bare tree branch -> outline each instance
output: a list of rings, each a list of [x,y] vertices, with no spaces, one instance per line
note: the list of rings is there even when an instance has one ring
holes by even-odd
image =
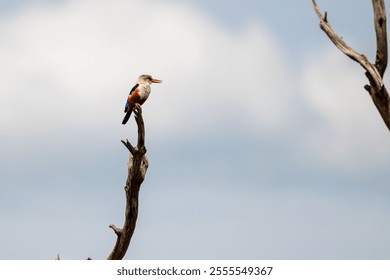
[[[386,16],[384,0],[372,0],[374,13],[377,45],[377,55],[375,65],[369,62],[365,55],[360,54],[343,41],[343,39],[335,33],[328,21],[326,12],[324,17],[319,9],[315,0],[312,0],[313,7],[320,20],[320,27],[339,50],[352,59],[360,64],[366,71],[366,75],[371,85],[366,85],[364,88],[369,92],[372,99],[387,127],[390,131],[390,98],[383,82],[383,76],[387,68],[388,56],[386,21]]]
[[[116,244],[107,259],[110,260],[121,260],[125,255],[129,246],[132,236],[134,232],[138,215],[138,200],[140,187],[145,177],[148,166],[148,161],[145,155],[146,149],[144,143],[145,132],[141,109],[137,107],[133,109],[138,129],[138,140],[136,148],[132,146],[130,142],[126,139],[126,141],[120,140],[127,147],[130,152],[128,164],[128,175],[125,188],[126,196],[125,220],[123,228],[119,228],[114,225],[108,226],[114,231],[117,236]]]
[[[388,45],[387,41],[386,12],[384,4],[384,1],[373,0],[374,18],[376,35],[377,47],[377,52],[375,65],[382,78],[384,74],[387,67],[388,59]]]

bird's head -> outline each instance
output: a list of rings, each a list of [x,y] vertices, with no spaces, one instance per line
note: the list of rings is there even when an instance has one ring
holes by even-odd
[[[149,83],[147,84],[156,83],[160,83],[163,81],[161,80],[153,78],[151,75],[142,75],[138,78],[137,83]]]

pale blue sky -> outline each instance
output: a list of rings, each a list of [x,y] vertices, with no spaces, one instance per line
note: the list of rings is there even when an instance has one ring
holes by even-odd
[[[137,227],[126,259],[388,259],[390,250],[389,201],[389,133],[363,87],[366,81],[362,68],[337,51],[318,26],[318,21],[309,0],[283,1],[184,1],[88,1],[1,1],[0,5],[0,86],[0,259],[54,259],[58,252],[63,259],[106,259],[115,242],[115,235],[107,226],[112,223],[122,227],[124,211],[124,190],[128,153],[119,140],[128,138],[134,141],[136,130],[134,120],[122,127],[123,107],[128,93],[139,74],[149,73],[163,80],[162,84],[153,85],[151,96],[143,107],[146,130],[146,145],[150,166],[141,190],[139,216]],[[351,45],[371,58],[375,56],[375,41],[370,1],[354,1],[353,13],[348,0],[336,1],[317,0],[321,10],[326,11],[333,26]]]

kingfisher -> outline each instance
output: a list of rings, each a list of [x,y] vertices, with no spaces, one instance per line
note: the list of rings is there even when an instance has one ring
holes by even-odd
[[[149,96],[151,89],[150,85],[153,83],[161,83],[162,81],[158,79],[153,78],[151,75],[141,75],[134,86],[131,90],[128,96],[124,111],[126,114],[122,122],[122,124],[126,124],[130,117],[133,109],[135,106],[139,107],[146,101]]]

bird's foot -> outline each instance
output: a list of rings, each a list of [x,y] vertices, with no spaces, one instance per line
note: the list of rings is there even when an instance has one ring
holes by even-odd
[[[139,112],[140,113],[142,113],[142,108],[140,104],[138,102],[137,104],[136,102],[135,107]]]

